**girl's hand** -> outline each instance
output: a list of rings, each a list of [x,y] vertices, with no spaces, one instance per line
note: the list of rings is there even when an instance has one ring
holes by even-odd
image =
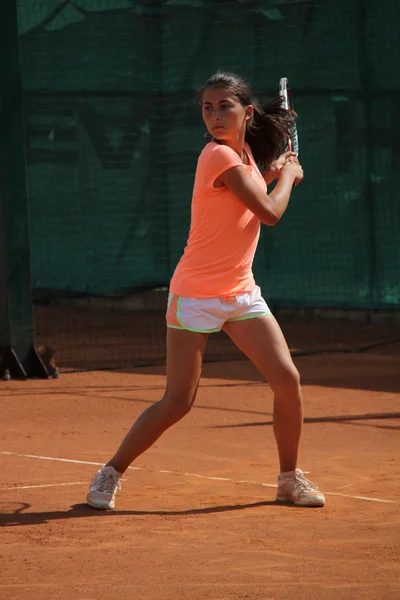
[[[293,176],[295,186],[302,181],[304,175],[303,170],[296,157],[294,161],[290,156],[286,163],[281,167],[280,174],[288,173]]]
[[[290,151],[284,153],[277,159],[272,162],[267,169],[263,170],[262,175],[265,181],[268,185],[280,177],[283,168],[286,164],[291,163],[298,163],[297,153]]]
[[[298,162],[297,153],[291,151],[287,151],[281,155],[278,159],[274,160],[269,166],[269,171],[275,174],[276,177],[279,177],[280,172],[286,163],[291,162]]]

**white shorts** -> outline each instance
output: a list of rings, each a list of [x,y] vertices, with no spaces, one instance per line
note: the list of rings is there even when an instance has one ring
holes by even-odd
[[[194,332],[209,333],[221,331],[225,322],[244,320],[272,314],[263,297],[258,286],[251,292],[238,294],[233,296],[205,298],[189,298],[169,293],[166,317],[167,327],[171,328],[188,330]]]

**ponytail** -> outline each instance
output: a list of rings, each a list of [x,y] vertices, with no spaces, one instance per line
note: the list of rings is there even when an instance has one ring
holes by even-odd
[[[282,107],[282,99],[279,97],[264,106],[253,103],[254,109],[253,118],[249,122],[245,136],[245,140],[249,145],[252,151],[255,161],[261,170],[268,167],[274,159],[275,159],[287,148],[290,137],[290,130],[294,123],[296,117],[295,113]]]

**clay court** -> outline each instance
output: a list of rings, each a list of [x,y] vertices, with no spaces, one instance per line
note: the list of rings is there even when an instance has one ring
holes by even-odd
[[[98,512],[85,506],[85,495],[94,471],[109,457],[134,418],[150,403],[160,398],[164,384],[164,367],[146,367],[114,371],[66,372],[58,379],[1,382],[1,469],[2,574],[0,594],[5,600],[58,599],[96,600],[110,598],[150,600],[220,600],[347,599],[393,600],[400,597],[399,438],[399,345],[391,344],[362,352],[310,354],[294,358],[302,376],[305,399],[305,420],[300,465],[326,494],[327,505],[319,510],[277,506],[274,502],[277,462],[271,422],[272,396],[267,384],[247,360],[206,363],[196,404],[189,415],[160,439],[128,472],[114,512]]]
[[[3,0],[0,4],[0,111],[0,482],[1,565],[0,600],[400,600],[400,309],[399,126],[399,1],[259,0]],[[271,159],[293,145],[305,170],[305,183],[296,187],[281,225],[262,229],[253,271],[271,310],[281,324],[303,383],[305,415],[299,466],[327,497],[325,507],[308,509],[275,503],[278,460],[272,425],[273,396],[267,382],[223,335],[215,334],[207,349],[198,396],[190,414],[161,437],[125,474],[114,512],[94,511],[85,502],[94,472],[110,458],[137,415],[163,395],[165,380],[165,312],[170,281],[188,239],[192,195],[197,186],[197,162],[210,133],[202,95],[195,94],[214,72],[230,94],[217,107],[238,109],[236,126],[212,138],[235,151],[251,169],[245,139],[256,154],[276,210],[270,209],[273,224],[286,208],[291,184],[275,195]],[[197,212],[205,224],[194,247],[203,248],[213,239],[202,269],[186,270],[188,280],[201,271],[205,298],[254,289],[247,275],[257,232],[244,212],[230,233],[234,211],[216,201],[215,219],[209,201]],[[299,132],[293,130],[293,114],[266,103],[281,95],[290,80]],[[211,294],[207,278],[230,276],[233,284]],[[236,80],[228,74],[235,72],[251,84],[255,101]],[[253,206],[256,196],[251,192],[244,205]],[[214,194],[204,176],[204,194]],[[258,193],[256,205],[271,203]]]

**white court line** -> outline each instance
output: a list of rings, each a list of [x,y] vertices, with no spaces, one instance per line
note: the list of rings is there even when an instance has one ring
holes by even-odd
[[[4,488],[0,488],[0,492],[6,490],[15,490],[26,489],[45,488],[52,487],[65,486],[84,485],[88,485],[88,484],[87,480],[86,482],[73,482],[63,483],[43,484],[37,485],[19,486],[17,485],[12,487]]]
[[[98,466],[103,466],[105,462],[91,462],[85,461],[75,460],[60,458],[49,457],[37,455],[27,455],[10,452],[1,451],[0,453],[4,455],[10,455],[29,458],[33,458],[45,460],[63,462],[81,464],[91,465]],[[127,467],[130,469],[137,470],[141,470],[141,468],[135,467]]]
[[[236,481],[230,478],[224,478],[200,475],[193,473],[181,473],[165,470],[159,470],[158,473],[192,477],[213,481],[227,481],[236,484],[248,484],[271,488],[276,488],[278,485],[259,482],[244,480]],[[16,456],[26,458],[32,458],[59,462],[63,462],[88,465],[103,466],[104,462],[101,463],[71,459],[58,458],[45,456],[20,454],[12,452],[0,451],[0,454],[5,455]],[[397,503],[396,501],[384,499],[344,494],[324,491],[324,495],[334,496],[358,500],[390,504]],[[127,467],[131,470],[144,470],[142,467]],[[69,485],[67,484],[52,484],[55,485]],[[8,489],[22,489],[13,487]]]

